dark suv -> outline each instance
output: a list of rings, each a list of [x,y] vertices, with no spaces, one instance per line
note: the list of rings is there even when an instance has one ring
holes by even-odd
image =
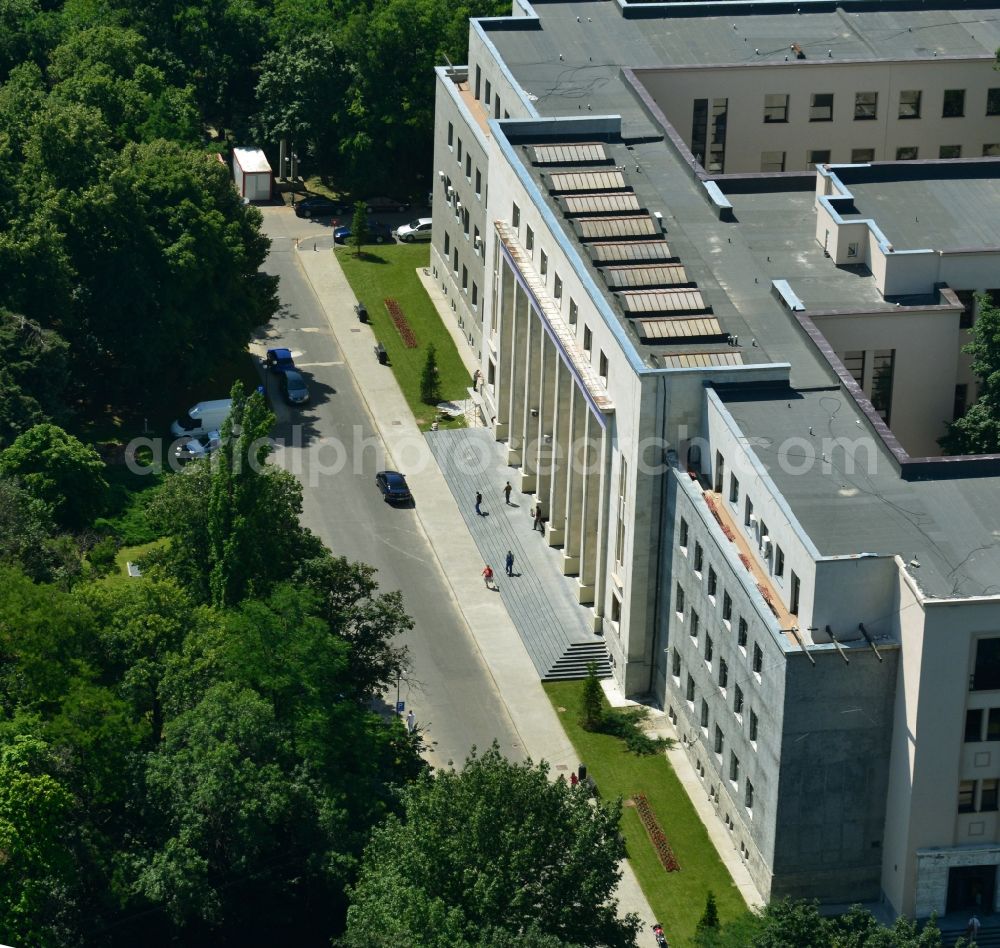
[[[345,206],[339,202],[323,196],[313,196],[296,203],[295,212],[297,216],[306,218],[317,217],[337,216],[345,213]]]

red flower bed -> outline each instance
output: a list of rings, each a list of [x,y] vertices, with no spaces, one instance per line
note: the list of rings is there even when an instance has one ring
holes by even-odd
[[[748,571],[752,571],[751,562],[749,557],[745,553],[740,553],[739,557],[741,561]]]
[[[669,872],[680,871],[680,865],[665,835],[660,827],[644,794],[637,794],[632,798],[638,814],[651,840],[663,867]]]
[[[774,603],[770,590],[763,583],[758,583],[757,587],[769,608],[776,617],[778,616],[778,611]]]
[[[409,324],[407,319],[400,306],[394,298],[385,298],[384,303],[389,314],[399,333],[404,344],[408,348],[416,348],[418,344],[412,329]]]

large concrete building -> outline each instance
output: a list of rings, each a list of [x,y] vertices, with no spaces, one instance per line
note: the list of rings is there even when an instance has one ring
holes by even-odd
[[[523,489],[534,493],[549,520],[548,541],[607,646],[616,677],[627,695],[652,695],[669,714],[721,820],[764,897],[809,896],[829,902],[881,900],[894,912],[915,916],[997,907],[1000,824],[1000,642],[1000,456],[942,458],[937,440],[976,397],[965,343],[976,316],[975,294],[1000,288],[1000,77],[993,67],[1000,40],[1000,8],[966,2],[960,11],[926,2],[627,3],[515,1],[511,17],[472,21],[467,66],[438,69],[432,267],[483,370],[477,398]]]

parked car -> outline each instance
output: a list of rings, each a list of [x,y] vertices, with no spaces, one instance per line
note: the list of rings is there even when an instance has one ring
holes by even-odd
[[[409,208],[409,204],[386,196],[378,196],[364,199],[369,213],[395,212],[404,212]]]
[[[287,403],[291,405],[301,405],[309,401],[310,395],[305,379],[297,370],[289,369],[284,372],[281,378],[281,389]]]
[[[399,227],[395,232],[394,236],[402,242],[410,242],[418,240],[431,240],[432,218],[419,218]]]
[[[215,451],[221,444],[221,436],[219,430],[213,430],[205,434],[195,437],[185,437],[179,440],[174,446],[173,451],[175,459],[181,463],[206,457]]]
[[[376,474],[376,483],[386,502],[391,504],[409,501],[412,497],[404,475],[395,471],[381,471]]]
[[[368,235],[368,240],[373,243],[380,244],[392,239],[392,234],[390,228],[384,223],[370,219],[367,223]],[[351,225],[344,225],[337,228],[334,232],[334,238],[336,242],[343,243],[351,237],[352,229]]]
[[[281,374],[289,370],[295,370],[294,362],[290,350],[286,348],[273,348],[267,350],[265,360],[265,367],[270,371]]]
[[[346,205],[333,199],[322,196],[314,196],[295,203],[295,212],[297,216],[305,218],[317,217],[336,216],[346,213]]]

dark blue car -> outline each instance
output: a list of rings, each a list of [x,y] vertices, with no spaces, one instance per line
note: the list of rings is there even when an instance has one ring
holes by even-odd
[[[282,374],[288,370],[294,369],[294,363],[290,349],[285,348],[273,348],[267,350],[265,360],[265,367],[270,371],[277,373]]]
[[[380,244],[391,240],[392,236],[390,227],[382,222],[373,219],[369,219],[367,223],[368,237],[368,241],[372,243]],[[335,229],[334,234],[334,238],[336,242],[341,243],[345,242],[351,235],[352,230],[350,225],[345,225]]]
[[[412,498],[404,475],[395,471],[381,471],[376,474],[376,483],[383,495],[384,500],[388,503],[401,503],[410,501]]]

